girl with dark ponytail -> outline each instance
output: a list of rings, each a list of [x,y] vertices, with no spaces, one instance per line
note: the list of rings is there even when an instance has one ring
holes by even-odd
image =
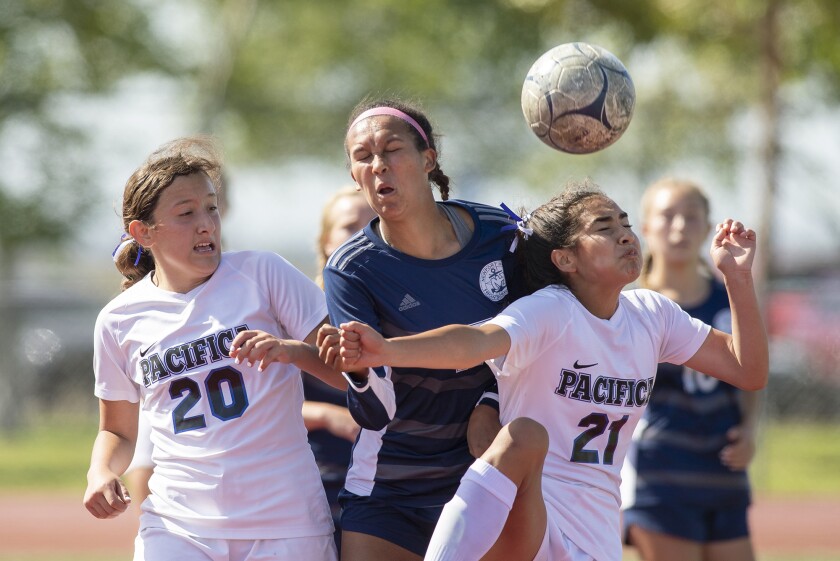
[[[501,208],[450,198],[450,178],[441,170],[439,140],[428,118],[416,105],[401,100],[367,98],[350,113],[344,144],[353,180],[377,215],[370,224],[333,253],[322,273],[332,324],[353,320],[366,321],[389,336],[424,330],[453,322],[480,322],[498,313],[518,291],[514,254],[509,251],[513,238],[510,219]],[[487,365],[474,365],[460,372],[391,368],[348,373],[352,385],[348,395],[349,410],[362,429],[354,447],[352,461],[341,496],[342,559],[348,561],[386,560],[421,560],[443,504],[452,496],[469,464],[489,444],[499,427],[493,377]],[[336,328],[323,328],[322,353],[336,340]],[[435,200],[434,185],[439,191],[440,201]]]

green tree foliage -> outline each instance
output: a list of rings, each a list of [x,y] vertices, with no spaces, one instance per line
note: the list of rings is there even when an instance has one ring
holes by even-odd
[[[92,197],[96,195],[88,176],[92,156],[84,150],[89,131],[70,126],[59,110],[68,97],[104,94],[121,78],[136,72],[174,72],[179,70],[153,31],[146,9],[132,2],[101,2],[97,0],[4,0],[0,5],[0,155],[5,165],[4,173],[0,174],[0,313],[4,328],[0,336],[0,354],[6,358],[0,373],[0,381],[6,389],[0,396],[0,429],[13,429],[21,424],[27,372],[21,361],[18,343],[21,309],[16,304],[11,281],[17,254],[25,247],[40,241],[55,249],[72,241]]]
[[[628,163],[642,182],[676,162],[701,156],[726,171],[740,156],[732,150],[733,116],[743,115],[761,101],[764,16],[768,3],[764,0],[633,0],[497,0],[485,2],[432,0],[416,2],[322,0],[317,2],[251,2],[248,30],[226,52],[232,62],[219,111],[212,118],[212,129],[235,142],[237,158],[260,160],[309,156],[341,157],[340,138],[349,108],[368,91],[418,96],[432,112],[443,133],[470,140],[463,153],[473,171],[523,173],[529,182],[540,184],[560,170],[566,173]],[[636,117],[625,141],[603,153],[585,157],[560,156],[532,141],[519,114],[519,92],[524,74],[538,54],[559,43],[582,40],[603,45],[624,60],[640,87]],[[808,77],[823,80],[827,94],[836,100],[840,49],[835,38],[839,17],[834,0],[779,0],[782,84]],[[222,30],[235,2],[226,2],[221,10],[217,4],[203,4],[209,20]]]
[[[19,168],[18,178],[0,173],[0,260],[8,261],[21,244],[42,240],[59,243],[83,215],[93,194],[85,170],[90,157],[82,151],[88,133],[68,125],[55,108],[67,96],[104,94],[121,78],[136,72],[174,72],[179,70],[154,33],[144,6],[131,2],[100,2],[93,0],[6,0],[0,4],[0,149],[6,161],[14,161]]]
[[[702,156],[724,171],[739,158],[731,146],[733,119],[761,102],[766,0],[491,0],[486,2],[439,0],[395,2],[388,0],[273,2],[249,0],[95,2],[66,0],[12,0],[0,6],[0,143],[8,144],[10,131],[33,126],[41,138],[28,156],[43,160],[38,167],[54,166],[57,159],[36,148],[52,139],[51,152],[82,143],[82,135],[56,143],[66,131],[50,108],[58,96],[106,92],[119,78],[139,72],[167,72],[194,84],[197,128],[220,135],[234,160],[256,162],[308,157],[342,158],[341,139],[349,108],[367,92],[403,94],[421,99],[445,136],[453,137],[467,173],[521,175],[529,184],[542,185],[551,177],[630,165],[639,181],[647,181],[675,162]],[[603,153],[584,157],[559,155],[537,143],[524,126],[519,107],[520,85],[533,59],[552,46],[577,39],[597,43],[619,55],[636,79],[638,91],[636,116],[624,140]],[[780,84],[809,78],[822,85],[824,98],[836,99],[840,84],[840,44],[835,39],[840,17],[833,0],[773,0],[779,7]],[[14,217],[36,212],[40,201],[8,188],[0,177],[3,212]],[[44,172],[28,193],[41,193],[60,179]],[[17,238],[8,229],[0,232],[0,245]],[[48,235],[51,220],[36,220]]]

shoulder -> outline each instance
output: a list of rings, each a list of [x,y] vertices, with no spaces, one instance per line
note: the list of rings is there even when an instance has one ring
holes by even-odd
[[[130,287],[120,293],[113,298],[103,307],[99,313],[99,317],[101,318],[125,308],[133,306],[139,303],[147,302],[151,305],[154,304],[151,293],[154,289],[154,285],[151,283],[150,276],[146,275]]]
[[[103,307],[98,314],[95,324],[95,331],[100,333],[117,331],[124,321],[143,315],[159,307],[160,299],[156,296],[160,293],[152,283],[148,275],[127,289],[118,294]]]
[[[573,294],[565,287],[558,285],[550,285],[518,299],[511,304],[505,312],[509,310],[516,310],[524,315],[533,316],[550,316],[556,318],[568,319],[573,309],[580,304]]]
[[[656,312],[663,309],[672,308],[680,308],[677,304],[667,297],[653,290],[639,288],[622,291],[620,298],[627,305],[636,309],[652,312]]]
[[[223,252],[222,256],[222,263],[235,267],[249,264],[279,262],[287,262],[283,257],[276,253],[268,251],[248,250],[244,251]]]
[[[247,251],[224,252],[222,258],[222,266],[242,274],[248,274],[266,271],[278,270],[297,269],[289,261],[282,256],[274,252],[268,251],[249,250]]]
[[[377,245],[372,240],[367,233],[371,227],[371,222],[335,250],[328,260],[326,265],[325,270],[334,270],[343,271],[362,255],[376,249]]]
[[[467,211],[477,223],[500,226],[512,224],[512,221],[505,211],[499,207],[495,207],[481,203],[456,199],[442,202],[441,204],[457,206]]]

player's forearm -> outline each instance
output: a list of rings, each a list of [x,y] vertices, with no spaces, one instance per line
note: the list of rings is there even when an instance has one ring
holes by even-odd
[[[123,474],[129,465],[134,454],[135,442],[108,430],[103,429],[98,433],[93,446],[88,474],[107,472],[112,472],[118,475]]]
[[[479,328],[463,325],[450,325],[419,334],[387,340],[384,363],[393,366],[412,367],[436,369],[464,369],[476,366],[488,358],[493,358],[493,354],[487,350],[486,338]]]
[[[732,317],[732,350],[741,370],[739,388],[746,390],[758,390],[766,386],[768,377],[769,363],[768,341],[751,274],[741,274],[724,277],[729,298]]]
[[[319,356],[318,348],[305,342],[297,342],[297,347],[294,362],[295,366],[303,371],[313,375],[331,386],[341,390],[347,390],[347,380],[341,375],[341,371],[333,368],[323,362]]]

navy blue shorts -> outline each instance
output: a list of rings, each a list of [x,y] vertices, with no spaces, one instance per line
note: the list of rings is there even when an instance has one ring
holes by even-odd
[[[743,538],[749,535],[746,506],[731,508],[706,508],[688,505],[676,505],[668,506],[661,505],[648,507],[633,507],[623,512],[623,523],[626,535],[630,526],[636,525],[643,529],[701,543],[709,543]]]
[[[374,536],[395,544],[420,556],[424,556],[436,524],[442,511],[443,506],[416,508],[402,506],[374,498],[356,495],[347,491],[343,490],[338,498],[342,508],[340,522],[342,531],[350,531]]]

